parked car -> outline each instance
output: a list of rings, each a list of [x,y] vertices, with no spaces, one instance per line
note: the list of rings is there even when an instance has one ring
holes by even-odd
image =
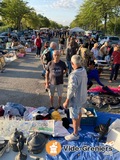
[[[87,36],[91,36],[92,32],[93,31],[85,31],[85,35]]]
[[[111,44],[118,44],[119,40],[119,37],[115,36],[104,36],[102,40],[98,43],[100,43],[100,45],[102,45],[106,42],[109,42]]]
[[[18,39],[18,35],[16,33],[12,32],[11,33],[7,32],[2,32],[0,35],[0,40],[1,38],[3,42],[7,42],[8,41],[8,37],[9,33],[12,39],[13,37],[17,39]]]

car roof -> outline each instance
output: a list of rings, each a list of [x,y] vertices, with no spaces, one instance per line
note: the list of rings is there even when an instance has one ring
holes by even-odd
[[[111,37],[113,37],[120,38],[118,36],[104,36],[109,38]]]

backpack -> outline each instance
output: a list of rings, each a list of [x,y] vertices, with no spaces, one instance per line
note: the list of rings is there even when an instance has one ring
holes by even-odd
[[[50,50],[49,49],[45,49],[42,56],[42,60],[44,64],[46,64],[53,59],[51,57]]]

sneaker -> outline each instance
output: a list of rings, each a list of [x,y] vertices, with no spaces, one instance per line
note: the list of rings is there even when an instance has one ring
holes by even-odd
[[[6,68],[2,68],[1,73],[3,73],[5,69]]]
[[[112,83],[112,80],[107,81],[110,83]]]
[[[73,124],[69,124],[69,127],[73,128]],[[81,129],[82,128],[78,127],[78,131],[81,131]]]
[[[75,136],[73,133],[67,136],[65,136],[65,138],[67,141],[78,140],[79,139],[79,135]]]

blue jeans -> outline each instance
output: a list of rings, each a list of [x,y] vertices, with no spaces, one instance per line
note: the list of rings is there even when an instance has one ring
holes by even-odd
[[[102,60],[104,59],[100,56],[98,56],[98,60]]]
[[[41,47],[37,47],[36,55],[38,55],[39,56],[41,51]]]
[[[114,80],[118,79],[117,78],[120,65],[120,64],[112,64],[112,69],[110,77],[110,81],[111,80],[113,79],[113,75],[114,76]]]
[[[72,69],[71,62],[69,61],[67,61],[68,70],[69,74],[71,73]]]
[[[44,77],[46,73],[45,64],[43,64],[43,69],[42,74]]]
[[[45,68],[42,72],[42,75],[45,76],[46,72]]]

